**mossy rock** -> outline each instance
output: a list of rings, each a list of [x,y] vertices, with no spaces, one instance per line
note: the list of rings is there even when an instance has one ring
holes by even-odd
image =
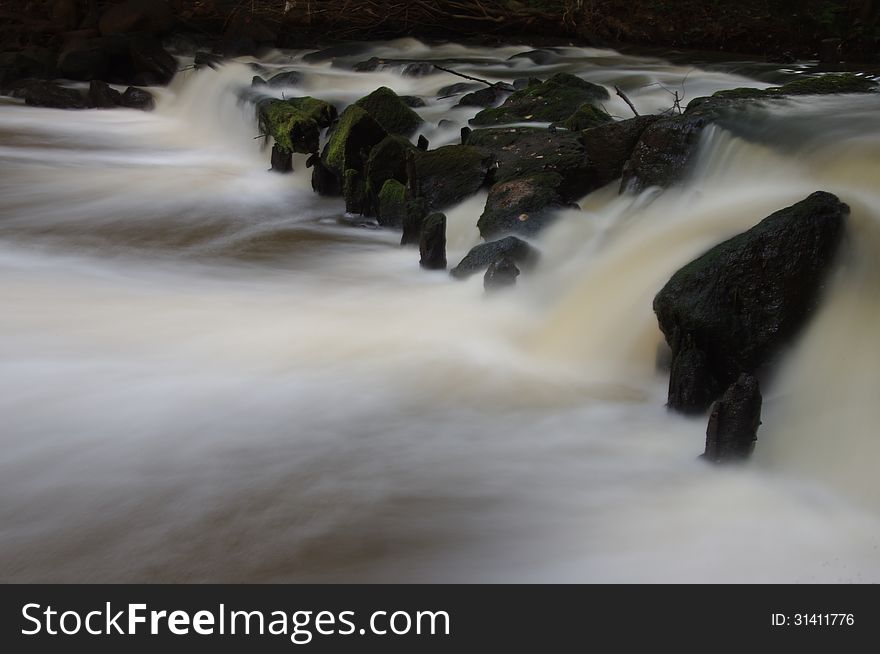
[[[474,125],[495,125],[520,122],[555,122],[564,121],[575,113],[584,103],[595,103],[610,98],[609,93],[604,87],[591,83],[569,74],[559,73],[544,82],[531,84],[525,88],[512,94],[500,107],[485,109],[476,115],[470,122]]]
[[[387,133],[376,120],[360,107],[352,105],[344,111],[330,133],[329,138],[321,157],[326,168],[342,180],[345,171],[350,169],[363,171],[371,150],[386,137]]]
[[[558,131],[554,133],[545,128],[520,127],[516,128],[494,128],[473,130],[468,137],[467,144],[490,150],[496,163],[491,182],[501,183],[536,174],[557,173],[563,180],[558,190],[566,201],[573,201],[587,194],[594,186],[582,134],[578,132]]]
[[[345,171],[343,178],[343,194],[346,205],[346,212],[352,214],[364,214],[367,203],[367,189],[363,174],[361,171],[350,169]]]
[[[450,145],[419,154],[415,161],[418,195],[426,201],[429,210],[440,210],[458,203],[477,192],[486,182],[492,158],[488,151],[477,147],[462,145]]]
[[[553,127],[561,127],[570,131],[581,131],[607,123],[613,122],[613,118],[603,109],[588,103],[585,103],[575,112],[565,120],[558,123],[554,123]]]
[[[420,265],[424,268],[430,270],[443,270],[447,267],[446,248],[446,235],[447,217],[442,213],[433,213],[425,218],[422,225],[420,237]]]
[[[405,185],[407,181],[406,162],[408,152],[416,154],[418,150],[410,141],[403,137],[394,135],[390,135],[373,148],[366,163],[366,180],[370,191],[374,196],[378,194],[387,180],[394,179]]]
[[[874,91],[880,86],[877,82],[870,78],[849,73],[842,74],[828,74],[816,76],[806,76],[780,86],[761,89],[745,87],[718,91],[711,96],[703,98],[697,98],[689,104],[688,111],[704,111],[710,107],[716,106],[720,100],[730,102],[765,99],[802,95],[826,95],[833,94],[866,93]]]
[[[395,179],[387,179],[383,185],[379,193],[378,200],[378,222],[381,226],[391,228],[402,228],[405,220],[407,209],[406,189],[405,185]]]
[[[273,137],[277,145],[285,152],[296,152],[308,154],[318,152],[321,128],[329,126],[336,117],[336,110],[331,104],[309,97],[281,100],[268,98],[259,102],[257,106],[258,117],[261,133]]]
[[[556,210],[566,205],[558,191],[563,181],[562,177],[555,173],[540,173],[501,183],[495,184],[490,190],[485,209],[478,222],[478,227],[483,238],[488,239],[504,234],[514,233],[533,237],[556,219]]]
[[[393,91],[386,87],[381,87],[369,95],[359,100],[354,104],[364,110],[371,116],[390,134],[410,136],[421,126],[423,122],[420,116],[415,112]]]

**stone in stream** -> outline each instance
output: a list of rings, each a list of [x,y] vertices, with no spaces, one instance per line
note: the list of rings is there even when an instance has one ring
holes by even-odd
[[[673,352],[668,401],[669,408],[685,412],[701,412],[744,372],[755,373],[770,363],[803,327],[817,308],[825,282],[834,262],[844,234],[849,208],[833,195],[817,191],[797,204],[776,212],[745,232],[718,245],[679,270],[656,296],[653,305],[660,328]]]
[[[406,189],[405,185],[396,179],[387,179],[381,188],[378,198],[377,220],[380,226],[391,228],[402,228],[405,220],[407,208]]]
[[[494,106],[498,102],[507,94],[496,87],[487,87],[472,92],[465,95],[461,98],[457,106],[462,107],[480,107],[485,108]]]
[[[449,145],[427,152],[420,153],[415,159],[415,172],[417,180],[417,196],[424,198],[430,211],[443,210],[462,201],[477,192],[486,182],[493,156],[484,149],[461,145]]]
[[[296,86],[302,83],[304,77],[303,73],[296,71],[289,71],[276,74],[267,81],[268,86],[275,88],[291,86]]]
[[[743,373],[736,382],[729,387],[721,398],[713,405],[708,424],[706,436],[705,451],[702,457],[708,461],[716,464],[742,461],[750,457],[753,452],[761,419],[762,398],[758,381],[753,375]]]
[[[550,127],[557,128],[562,128],[572,131],[581,131],[607,123],[613,122],[613,118],[603,109],[595,106],[589,103],[586,103],[581,106],[565,120],[553,123]]]
[[[261,76],[252,76],[251,87],[259,87],[268,85],[267,81]]]
[[[548,80],[531,84],[525,88],[515,92],[499,107],[485,109],[479,113],[470,121],[472,125],[483,126],[532,121],[537,122],[552,122],[565,120],[571,116],[585,103],[593,103],[609,99],[609,93],[604,87],[591,83],[573,75],[565,73],[558,73]]]
[[[539,173],[509,181],[497,183],[491,187],[484,211],[477,224],[483,238],[488,239],[504,234],[514,233],[533,237],[557,218],[557,210],[568,205],[560,196],[559,189],[563,181],[561,176],[555,173]]]
[[[430,144],[428,140],[424,135],[420,135],[417,144],[417,148],[422,151],[428,151],[430,147]]]
[[[293,172],[293,156],[291,151],[282,149],[277,143],[273,145],[271,155],[271,171],[284,174]]]
[[[502,239],[478,245],[471,249],[456,267],[452,269],[450,274],[457,279],[464,279],[483,271],[493,262],[503,257],[509,258],[515,263],[526,268],[532,268],[540,257],[538,251],[526,242],[514,236],[509,236]]]
[[[43,81],[33,81],[16,91],[16,96],[24,98],[26,104],[32,106],[61,109],[83,109],[87,107],[87,103],[82,93],[75,89],[67,88],[53,82]]]
[[[618,121],[605,123],[581,132],[586,156],[585,176],[587,180],[586,189],[600,188],[622,177],[625,166],[645,130],[661,118],[657,116],[649,115]]]
[[[416,199],[406,199],[405,210],[403,218],[402,230],[401,245],[415,245],[420,244],[422,233],[422,228],[428,214],[426,205],[423,199],[418,198]]]
[[[417,148],[405,137],[390,135],[385,138],[371,150],[365,166],[365,174],[371,201],[370,209],[378,209],[379,194],[387,181],[393,179],[404,185],[408,182],[407,165],[407,155],[416,152]]]
[[[321,156],[314,154],[307,161],[307,167],[313,169],[311,184],[314,191],[320,195],[325,196],[338,196],[342,195],[342,183],[341,179],[326,167],[322,160]]]
[[[401,101],[409,107],[412,108],[422,108],[427,106],[427,103],[421,98],[417,96],[405,95],[407,96],[399,96]]]
[[[261,134],[273,137],[277,145],[285,152],[296,152],[306,154],[312,154],[318,151],[321,129],[330,125],[336,118],[336,110],[334,106],[326,102],[309,97],[282,99],[266,98],[257,103],[257,115]]]
[[[422,224],[420,238],[420,264],[422,268],[433,270],[441,270],[447,267],[446,250],[446,216],[441,213],[434,213],[426,217]]]
[[[351,105],[343,112],[338,121],[331,130],[321,158],[324,169],[337,177],[341,189],[341,181],[346,170],[363,171],[371,150],[386,138],[387,133],[375,119],[359,106]]]
[[[89,106],[100,109],[108,109],[117,107],[122,105],[122,94],[109,86],[107,83],[98,80],[94,80],[90,83],[90,87],[87,96]]]
[[[155,106],[155,101],[153,95],[149,92],[143,89],[136,87],[130,87],[123,93],[121,103],[123,107],[145,111],[151,111]]]
[[[366,185],[362,171],[350,169],[345,172],[343,179],[343,195],[346,205],[346,213],[364,215],[367,201]]]
[[[355,105],[366,111],[384,130],[391,134],[409,137],[421,126],[423,122],[420,116],[408,106],[390,88],[382,87],[357,101]]]
[[[515,285],[520,272],[514,260],[508,256],[501,256],[490,264],[484,276],[484,289],[488,292],[504,288],[510,287]]]

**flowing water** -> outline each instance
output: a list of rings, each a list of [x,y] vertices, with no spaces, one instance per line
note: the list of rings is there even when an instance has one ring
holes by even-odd
[[[265,58],[182,72],[159,96],[157,111],[64,112],[4,102],[0,108],[0,572],[3,581],[880,581],[879,403],[880,235],[880,95],[794,99],[745,112],[729,130],[711,128],[701,144],[700,163],[683,188],[635,197],[598,190],[536,240],[543,260],[513,291],[485,298],[479,275],[463,283],[419,270],[417,253],[397,246],[398,235],[357,224],[342,214],[341,201],[313,195],[302,156],[293,177],[270,174],[247,95],[255,63],[264,74],[295,69],[307,73],[300,87],[274,90],[277,96],[311,94],[344,106],[381,85],[430,100],[421,112],[432,147],[457,141],[459,129],[473,113],[434,98],[441,87],[461,80],[446,73],[407,79],[398,68],[355,74],[339,62],[305,63],[300,52],[277,52]],[[818,189],[834,192],[853,207],[847,244],[821,310],[768,387],[756,456],[748,466],[718,470],[698,462],[706,421],[669,414],[664,409],[666,379],[654,366],[661,337],[650,307],[653,296],[676,269],[707,248]],[[454,61],[461,72],[508,80],[565,70],[625,91],[643,114],[671,108],[675,90],[690,98],[745,84],[762,87],[797,72],[744,64],[700,68],[608,51],[564,48],[542,67],[516,57],[529,48],[430,47],[408,40],[377,45],[347,63],[375,56]],[[484,193],[449,211],[449,258],[453,264],[475,243]],[[605,107],[622,118],[630,111],[616,96]]]

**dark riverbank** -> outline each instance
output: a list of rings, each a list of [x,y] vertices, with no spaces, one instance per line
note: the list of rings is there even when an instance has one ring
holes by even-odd
[[[110,8],[117,7],[116,27],[125,31],[181,33],[228,53],[237,54],[267,46],[302,48],[336,42],[394,38],[404,36],[488,43],[526,39],[541,46],[571,41],[583,45],[692,49],[745,54],[777,61],[808,59],[868,63],[877,61],[880,36],[880,1],[867,0],[744,0],[735,3],[716,0],[524,0],[488,0],[479,3],[450,0],[428,3],[393,0],[350,0],[346,2],[286,2],[282,0],[170,0],[164,2],[140,0],[36,0],[28,2],[0,0],[0,50],[11,52],[35,45],[62,52],[74,42],[106,33],[100,22]]]

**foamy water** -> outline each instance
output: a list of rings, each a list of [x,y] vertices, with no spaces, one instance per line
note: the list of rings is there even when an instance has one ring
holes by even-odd
[[[447,74],[405,79],[395,69],[359,74],[326,63],[307,65],[299,53],[279,52],[180,75],[160,93],[157,111],[65,112],[4,104],[0,114],[0,579],[19,581],[880,581],[880,498],[877,479],[878,366],[880,171],[880,96],[794,100],[748,112],[732,130],[707,130],[697,171],[683,188],[635,197],[600,189],[538,238],[542,263],[511,292],[485,298],[479,275],[465,282],[419,270],[417,252],[397,247],[397,234],[347,224],[340,201],[313,195],[303,156],[293,177],[270,174],[247,93],[256,62],[269,72],[302,70],[303,86],[274,90],[279,95],[311,94],[344,106],[381,85],[428,99],[425,133],[434,147],[455,141],[473,110],[453,109],[456,99],[433,100],[441,87],[462,80]],[[700,464],[706,422],[665,412],[666,378],[654,369],[659,334],[650,301],[675,270],[711,246],[818,189],[836,193],[853,208],[846,247],[823,308],[765,392],[765,410],[755,457],[746,467],[720,470]],[[461,72],[504,80],[568,70],[598,83],[621,85],[643,114],[671,107],[669,89],[683,88],[688,98],[761,81],[607,51],[564,48],[559,63],[538,67],[512,57],[528,48],[432,47],[406,40],[377,46],[359,57],[458,59]],[[449,211],[449,259],[453,263],[480,240],[475,226],[486,192]],[[630,110],[615,96],[605,107],[622,118]]]

